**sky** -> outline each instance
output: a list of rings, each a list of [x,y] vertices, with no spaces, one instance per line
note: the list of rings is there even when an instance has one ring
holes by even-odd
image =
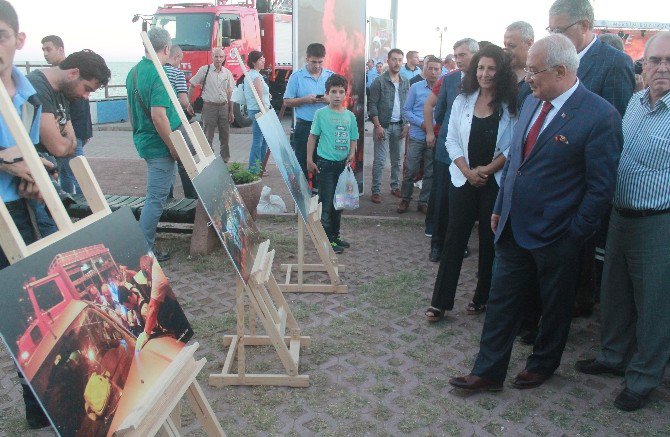
[[[60,0],[9,0],[18,11],[21,30],[28,34],[24,50],[17,52],[16,61],[43,61],[40,39],[47,34],[57,34],[64,39],[67,53],[86,48],[96,51],[108,61],[133,61],[142,56],[143,50],[139,34],[141,30],[140,24],[131,22],[134,14],[153,14],[160,4],[185,2],[189,0]],[[436,27],[448,27],[443,36],[442,56],[450,53],[453,42],[464,37],[469,37],[501,44],[505,27],[513,21],[524,20],[533,25],[537,37],[546,36],[547,12],[553,0],[480,0],[476,2],[440,0],[398,0],[399,5],[397,46],[404,50],[418,50],[421,56],[428,54],[439,55],[440,39]],[[596,19],[615,20],[670,22],[670,9],[660,5],[667,4],[667,0],[595,0]],[[367,16],[383,18],[390,18],[390,0],[367,0]]]

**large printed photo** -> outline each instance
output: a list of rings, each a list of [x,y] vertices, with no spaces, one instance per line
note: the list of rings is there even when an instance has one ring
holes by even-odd
[[[59,434],[66,436],[98,436],[111,435],[138,404],[191,337],[193,331],[164,273],[152,253],[148,252],[140,229],[128,208],[118,211],[0,272],[0,281],[3,285],[3,304],[0,308],[0,332],[4,341]]]
[[[261,241],[261,236],[236,187],[223,160],[219,156],[193,179],[194,186],[213,227],[222,243],[240,277],[246,283],[252,268],[257,248]]]
[[[286,184],[299,212],[306,222],[311,195],[311,191],[305,178],[297,159],[275,111],[272,109],[256,119],[270,150],[279,171]]]

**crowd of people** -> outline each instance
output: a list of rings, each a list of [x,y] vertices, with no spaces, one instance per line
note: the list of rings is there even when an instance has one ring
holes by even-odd
[[[641,74],[636,74],[633,61],[623,50],[622,38],[611,34],[595,35],[593,7],[588,0],[556,0],[548,11],[549,35],[536,41],[532,25],[521,21],[510,24],[502,36],[503,47],[466,37],[453,44],[456,69],[439,77],[440,58],[425,56],[422,71],[416,52],[408,52],[404,66],[402,50],[390,49],[386,66],[367,62],[368,116],[373,125],[374,155],[371,202],[381,203],[382,172],[388,154],[391,160],[390,193],[401,199],[396,211],[403,214],[410,206],[413,183],[424,175],[417,209],[425,214],[425,234],[431,238],[429,259],[440,263],[431,303],[424,315],[429,322],[438,322],[453,308],[462,263],[474,224],[478,222],[479,249],[477,282],[467,314],[486,313],[477,358],[470,374],[451,378],[450,384],[465,391],[502,390],[515,338],[534,346],[524,369],[513,379],[512,388],[529,389],[542,385],[558,369],[573,317],[588,317],[600,301],[601,349],[595,356],[575,363],[577,372],[623,376],[625,387],[614,400],[614,406],[627,412],[641,408],[651,392],[661,384],[670,356],[670,302],[665,295],[670,284],[670,61],[670,32],[661,32],[647,40]],[[404,168],[401,173],[401,142],[405,140]]]
[[[536,40],[532,26],[520,20],[509,25],[502,37],[503,47],[470,38],[459,39],[446,59],[390,49],[385,65],[371,60],[367,66],[368,116],[373,125],[374,155],[370,201],[381,204],[382,177],[387,155],[391,157],[390,191],[399,199],[398,214],[409,210],[416,180],[422,180],[416,209],[425,215],[425,233],[430,239],[429,259],[440,264],[426,318],[430,323],[442,320],[453,307],[463,260],[474,224],[479,222],[478,280],[466,312],[472,314],[485,313],[479,353],[470,374],[450,379],[452,386],[471,391],[502,389],[516,335],[534,347],[524,369],[511,383],[514,388],[527,389],[541,386],[558,368],[573,316],[590,316],[599,300],[602,332],[600,353],[574,364],[579,373],[623,375],[626,386],[613,402],[624,411],[638,410],[661,381],[670,357],[670,302],[665,295],[670,279],[670,32],[660,32],[646,42],[642,75],[636,78],[633,61],[610,37],[594,35],[594,11],[588,0],[556,0],[548,12],[549,36]],[[58,168],[61,189],[69,194],[79,191],[68,161],[79,154],[92,135],[88,99],[89,94],[107,83],[111,74],[103,58],[88,49],[65,56],[63,40],[53,34],[41,40],[45,58],[52,66],[24,76],[13,64],[14,54],[26,42],[14,10],[8,0],[0,0],[0,77],[38,150],[43,153],[46,169]],[[350,246],[340,235],[341,211],[334,210],[332,200],[338,176],[354,157],[358,135],[355,116],[343,106],[348,88],[347,79],[323,67],[326,47],[316,42],[307,46],[305,66],[291,74],[283,99],[296,115],[292,144],[305,177],[312,173],[323,204],[322,222],[334,251],[340,253]],[[160,262],[170,257],[155,245],[157,225],[178,170],[187,196],[197,197],[169,135],[182,125],[150,59],[145,56],[128,74],[126,84],[134,144],[147,165],[147,199],[139,221],[146,240]],[[229,161],[229,126],[234,121],[232,97],[235,84],[221,48],[213,49],[213,63],[200,68],[188,84],[178,67],[183,55],[166,30],[156,27],[148,32],[149,40],[173,85],[186,115],[201,109],[205,134],[211,144],[218,129],[223,161]],[[5,123],[0,118],[0,193],[26,244],[57,230],[40,199],[39,191]],[[267,145],[253,115],[262,110],[248,84],[254,87],[263,107],[270,107],[269,90],[259,73],[264,67],[263,52],[249,53],[245,93],[254,125],[249,168],[259,173]],[[46,423],[38,404],[25,388],[28,422],[36,427]],[[192,105],[195,86],[202,88],[201,98]],[[0,269],[9,263],[0,251]],[[401,155],[405,138],[404,172]]]

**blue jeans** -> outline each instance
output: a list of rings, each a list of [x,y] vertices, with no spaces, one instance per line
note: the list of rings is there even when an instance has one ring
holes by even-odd
[[[145,237],[145,239],[150,249],[154,248],[157,227],[165,205],[171,187],[175,178],[175,162],[173,158],[171,156],[158,158],[146,159],[147,167],[146,199],[140,215],[139,224]]]
[[[344,170],[346,166],[346,160],[340,161],[332,161],[317,157],[317,165],[319,170],[318,187],[318,195],[322,205],[321,221],[326,234],[331,242],[340,235],[340,229],[342,210],[335,210],[333,202],[336,188],[340,175]]]
[[[35,217],[40,236],[38,237],[43,238],[54,233],[58,231],[58,227],[53,219],[49,214],[47,210],[46,204],[38,201],[34,199],[29,199],[31,200],[27,200],[28,203],[33,210]]]
[[[381,182],[385,164],[386,164],[386,155],[390,152],[391,164],[390,186],[392,190],[399,188],[400,168],[401,161],[400,146],[402,140],[400,134],[403,128],[402,123],[390,123],[385,130],[385,139],[379,140],[374,136],[374,153],[372,181],[372,194],[379,194],[381,191]]]
[[[248,114],[252,121],[252,142],[250,151],[248,167],[250,171],[256,174],[260,172],[263,160],[265,156],[268,147],[255,116],[261,111],[259,110],[248,110]]]
[[[57,158],[58,166],[60,174],[60,185],[63,190],[70,194],[81,194],[81,190],[71,169],[69,164],[71,159],[78,156],[83,156],[83,148],[84,142],[78,138],[76,140],[77,145],[73,156],[70,156],[61,158]]]

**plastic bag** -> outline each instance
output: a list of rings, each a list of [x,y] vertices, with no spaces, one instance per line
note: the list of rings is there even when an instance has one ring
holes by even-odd
[[[280,196],[271,194],[271,188],[265,185],[262,190],[260,199],[257,208],[257,214],[273,214],[284,213],[287,211],[286,204]]]
[[[246,98],[244,88],[244,83],[241,83],[234,88],[231,98],[231,101],[239,104],[240,105],[246,105]]]
[[[353,171],[348,164],[340,175],[337,184],[333,201],[335,210],[349,209],[352,210],[359,208],[359,193],[357,180],[355,179]]]

